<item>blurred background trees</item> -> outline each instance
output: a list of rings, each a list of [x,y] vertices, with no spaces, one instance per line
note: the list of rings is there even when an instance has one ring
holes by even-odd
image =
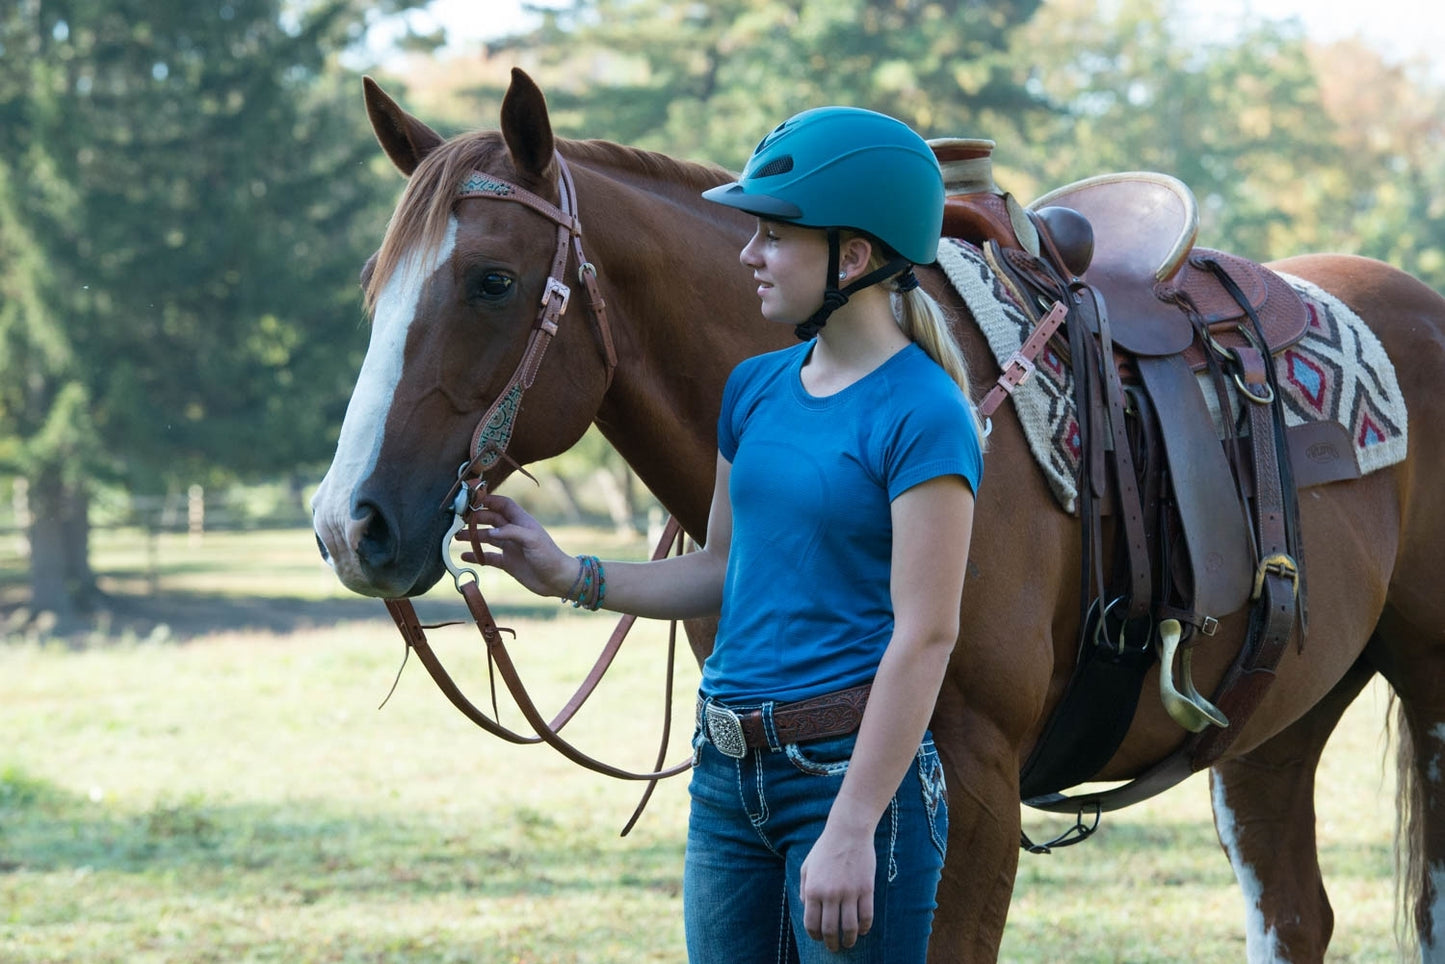
[[[356,272],[386,215],[384,183],[375,174],[353,80],[337,61],[365,32],[361,5],[347,0],[314,4],[299,12],[280,0],[195,4],[178,0],[21,0],[0,8],[0,345],[0,460],[28,484],[32,607],[59,611],[86,603],[95,586],[87,562],[88,503],[102,485],[144,494],[220,478],[289,473],[320,458],[320,443],[338,420],[359,359],[354,333],[364,322],[354,295]]]
[[[1146,168],[1178,175],[1201,198],[1204,242],[1266,260],[1308,250],[1351,251],[1387,260],[1445,289],[1445,84],[1422,64],[1394,62],[1361,41],[1316,45],[1293,22],[1249,21],[1227,37],[1208,32],[1171,0],[692,0],[568,0],[538,13],[533,27],[513,36],[443,49],[444,33],[377,31],[428,0],[225,0],[10,0],[0,5],[0,477],[26,483],[32,609],[82,607],[96,588],[85,547],[91,505],[98,492],[129,496],[184,491],[189,485],[286,480],[298,495],[325,469],[366,340],[356,272],[379,240],[401,182],[376,149],[361,106],[359,74],[374,72],[408,107],[444,132],[494,126],[509,67],[526,67],[547,91],[558,133],[619,141],[738,168],[762,132],[793,111],[833,101],[895,113],[926,134],[995,138],[997,181],[1024,201],[1079,176]],[[607,448],[588,443],[554,468],[561,505],[606,471],[608,514],[621,525],[640,502]]]

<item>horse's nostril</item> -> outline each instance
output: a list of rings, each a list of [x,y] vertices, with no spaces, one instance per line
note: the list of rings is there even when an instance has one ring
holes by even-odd
[[[362,502],[356,506],[357,523],[361,530],[356,543],[356,551],[363,564],[372,569],[383,568],[395,560],[398,543],[394,529],[388,522],[385,514],[374,503]]]
[[[317,546],[323,561],[330,562],[330,555],[324,543],[319,534],[314,534]]]

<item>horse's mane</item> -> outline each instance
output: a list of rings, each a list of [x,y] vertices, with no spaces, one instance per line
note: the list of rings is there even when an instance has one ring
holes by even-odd
[[[605,166],[626,169],[661,180],[678,187],[702,191],[735,178],[735,174],[715,165],[680,160],[665,154],[623,145],[604,140],[561,140],[557,147],[570,161],[591,162]]]
[[[373,270],[366,282],[365,300],[368,312],[373,310],[378,296],[409,251],[434,251],[442,242],[459,187],[473,170],[492,170],[500,176],[513,177],[500,132],[486,131],[460,135],[446,141],[425,157],[412,175],[387,227]],[[557,140],[557,150],[571,162],[618,168],[698,193],[733,177],[720,167],[679,160],[666,155],[601,140]]]

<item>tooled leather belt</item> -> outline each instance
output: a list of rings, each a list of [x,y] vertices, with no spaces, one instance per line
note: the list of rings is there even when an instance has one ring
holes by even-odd
[[[772,740],[768,732],[768,716],[761,707],[737,711],[709,700],[699,706],[699,720],[708,739],[724,754],[734,758],[743,758],[748,748],[760,749],[844,735],[853,732],[859,727],[871,688],[871,683],[800,701],[773,704],[771,711]]]

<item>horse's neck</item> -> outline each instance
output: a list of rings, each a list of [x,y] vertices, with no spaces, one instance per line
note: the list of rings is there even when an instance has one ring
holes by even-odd
[[[599,268],[618,345],[619,367],[596,418],[600,429],[646,485],[695,538],[703,539],[716,467],[715,423],[727,375],[741,359],[787,344],[788,335],[762,320],[748,274],[736,258],[751,229],[744,218],[702,200],[697,185],[682,186],[656,176],[651,181],[632,170],[618,177],[596,167],[579,178],[579,196],[603,212],[586,220],[589,254]]]

